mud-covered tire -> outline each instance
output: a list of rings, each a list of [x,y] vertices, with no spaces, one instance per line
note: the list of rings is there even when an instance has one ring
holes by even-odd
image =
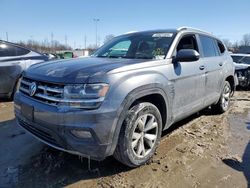
[[[159,111],[156,106],[150,103],[146,102],[142,102],[137,104],[130,109],[127,114],[123,123],[120,133],[117,146],[115,151],[114,156],[117,160],[126,165],[132,167],[136,167],[145,164],[154,154],[156,149],[160,142],[162,130],[162,120],[161,115]]]
[[[218,103],[212,106],[212,110],[216,111],[215,112],[220,114],[225,112],[229,109],[230,105],[230,101],[232,90],[230,83],[227,81],[225,81],[221,95],[219,100]]]
[[[15,86],[11,95],[11,99],[14,99],[14,96],[15,94],[18,90],[20,86],[21,82],[21,78],[17,78],[19,79],[17,80]]]

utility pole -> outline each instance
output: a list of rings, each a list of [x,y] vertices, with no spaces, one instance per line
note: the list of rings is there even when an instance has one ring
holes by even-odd
[[[87,46],[87,38],[85,34],[84,39],[84,47],[86,50]]]
[[[52,31],[51,33],[51,47],[53,47],[53,39],[54,35]]]
[[[96,49],[98,46],[98,36],[97,29],[97,25],[100,20],[101,19],[95,18],[93,20],[95,23],[95,27],[96,41]]]
[[[8,32],[6,32],[6,40],[9,41],[8,38]]]
[[[65,35],[65,44],[67,47],[67,35]]]

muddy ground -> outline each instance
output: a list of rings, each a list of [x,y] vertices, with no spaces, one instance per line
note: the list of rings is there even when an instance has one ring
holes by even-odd
[[[131,169],[121,164],[111,157],[101,162],[91,161],[91,170],[88,169],[88,159],[82,158],[55,150],[46,146],[35,139],[16,125],[13,112],[13,102],[0,102],[0,187],[60,187],[64,186],[73,187],[243,187],[250,187],[250,91],[240,91],[235,94],[230,111],[222,115],[216,115],[210,110],[206,110],[172,126],[170,130],[164,132],[161,143],[151,163],[135,169]]]

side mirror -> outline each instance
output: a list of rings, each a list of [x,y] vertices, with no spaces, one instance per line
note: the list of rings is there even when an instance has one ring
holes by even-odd
[[[200,55],[196,50],[190,49],[182,49],[178,51],[176,56],[174,60],[176,61],[174,62],[188,62],[195,61],[199,60],[200,56]]]

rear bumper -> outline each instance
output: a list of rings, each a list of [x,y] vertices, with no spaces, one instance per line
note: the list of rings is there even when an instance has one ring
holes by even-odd
[[[18,92],[15,96],[15,113],[18,125],[19,125],[41,141],[50,146],[63,151],[87,157],[87,156],[97,160],[102,160],[113,153],[109,152],[112,145],[112,140],[114,132],[114,127],[116,112],[114,111],[107,111],[97,110],[87,111],[81,110],[67,111],[58,109],[57,107],[48,105],[34,100]],[[92,136],[87,138],[78,138],[72,134],[71,130],[79,130],[88,132]],[[24,111],[27,107],[33,109],[30,112]]]

